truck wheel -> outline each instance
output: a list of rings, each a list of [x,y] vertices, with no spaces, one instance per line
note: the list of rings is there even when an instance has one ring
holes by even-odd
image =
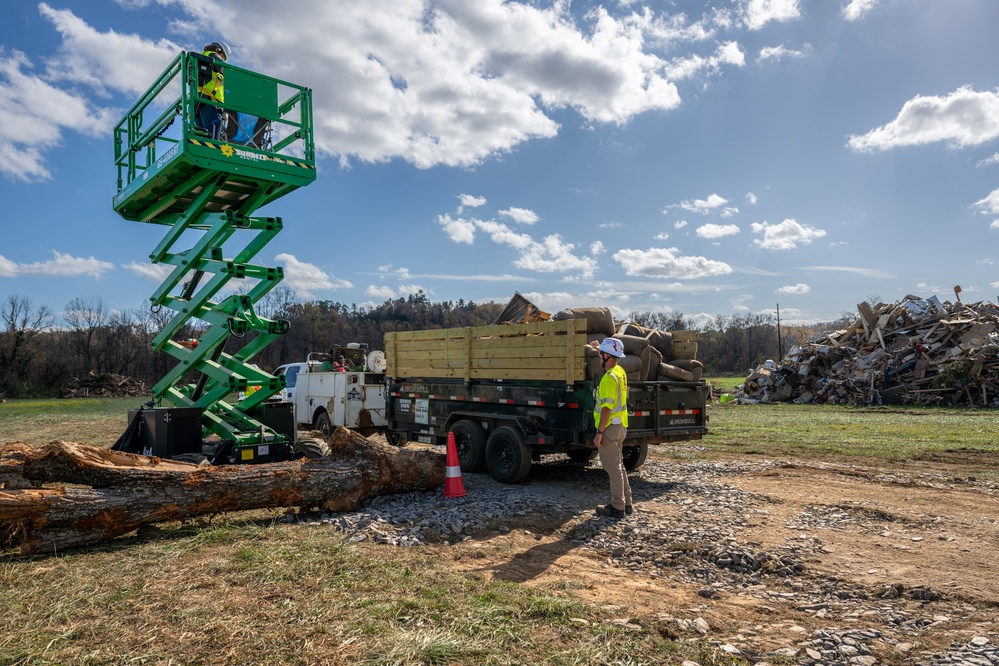
[[[184,453],[171,457],[171,460],[193,464],[201,466],[208,465],[210,464],[208,457],[200,453]]]
[[[407,441],[404,435],[390,431],[386,431],[385,435],[387,443],[393,446],[402,447],[406,447]]]
[[[319,459],[332,454],[327,442],[322,440],[308,439],[300,439],[295,443],[294,448],[295,453],[300,457],[304,457],[307,459]]]
[[[326,437],[330,437],[333,431],[333,427],[330,419],[328,413],[323,412],[315,419],[315,429],[321,432]]]
[[[572,462],[583,464],[592,460],[597,456],[598,452],[596,449],[574,449],[572,450],[566,451],[566,454]]]
[[[508,426],[502,426],[497,428],[489,435],[486,446],[486,461],[489,473],[497,481],[502,483],[513,484],[523,481],[528,475],[531,465],[531,453],[519,430]]]
[[[637,446],[623,448],[623,466],[628,471],[633,471],[639,469],[646,461],[648,453],[648,443],[643,443]]]
[[[462,472],[473,473],[482,471],[486,463],[486,433],[478,423],[468,420],[460,420],[452,425],[450,431],[454,436],[456,449]]]

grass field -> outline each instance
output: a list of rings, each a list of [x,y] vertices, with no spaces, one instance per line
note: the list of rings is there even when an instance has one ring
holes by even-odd
[[[686,658],[705,664],[738,664],[709,643],[656,630],[654,621],[633,632],[608,622],[613,611],[582,603],[574,593],[579,583],[568,579],[541,586],[486,580],[477,575],[457,572],[436,550],[347,543],[332,530],[279,524],[280,510],[222,516],[201,524],[171,524],[101,546],[35,558],[0,556],[0,665],[27,664],[211,663],[216,664],[618,664],[677,663]],[[791,405],[728,405],[710,408],[710,434],[695,445],[669,455],[711,457],[736,455],[823,460],[870,459],[890,463],[933,459],[955,453],[996,453],[999,410],[873,408],[869,409]],[[0,405],[0,443],[21,440],[37,445],[59,438],[108,445],[125,429],[125,412],[142,400],[9,401]]]

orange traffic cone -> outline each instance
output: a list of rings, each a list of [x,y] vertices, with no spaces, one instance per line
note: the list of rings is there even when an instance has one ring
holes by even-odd
[[[455,440],[453,432],[449,432],[448,436],[445,480],[444,497],[462,497],[466,495],[466,491],[463,485],[460,466],[457,453]]]

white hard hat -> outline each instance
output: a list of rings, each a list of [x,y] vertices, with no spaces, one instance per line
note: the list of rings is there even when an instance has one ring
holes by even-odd
[[[622,341],[616,338],[609,338],[604,339],[599,345],[598,349],[603,352],[616,357],[621,357],[625,356],[624,349]]]
[[[204,50],[212,50],[218,52],[223,55],[223,60],[227,61],[231,54],[231,48],[226,43],[222,42],[214,41],[205,46]]]

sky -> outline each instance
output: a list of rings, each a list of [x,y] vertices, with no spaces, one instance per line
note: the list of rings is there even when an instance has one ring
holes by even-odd
[[[111,209],[116,180],[111,128],[177,54],[219,39],[233,47],[229,62],[313,89],[318,173],[316,181],[264,207],[257,214],[282,217],[285,229],[257,256],[258,263],[285,267],[285,285],[296,298],[370,307],[423,291],[431,301],[506,302],[517,291],[550,313],[566,307],[609,307],[619,319],[631,312],[680,313],[701,324],[721,316],[780,313],[782,322],[831,322],[869,299],[892,303],[909,295],[954,300],[957,284],[963,301],[994,300],[999,290],[994,264],[999,227],[999,3],[994,0],[738,0],[694,1],[423,0],[83,0],[39,2],[8,0],[0,34],[0,304],[15,296],[63,315],[72,299],[99,299],[111,311],[145,307],[158,284],[147,258],[166,232],[162,226],[125,221]]]

